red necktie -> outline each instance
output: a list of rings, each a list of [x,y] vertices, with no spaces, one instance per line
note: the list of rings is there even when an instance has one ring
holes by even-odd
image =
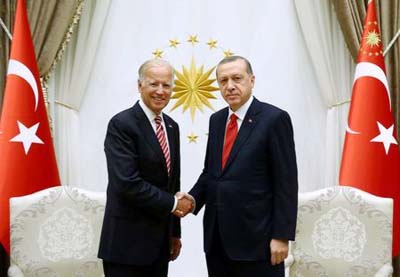
[[[156,126],[156,134],[162,150],[166,162],[168,173],[169,174],[170,172],[170,155],[166,138],[165,132],[161,123],[161,118],[158,114],[155,118]]]
[[[238,118],[235,114],[231,114],[229,123],[228,123],[226,132],[225,137],[225,141],[223,150],[222,161],[222,168],[223,170],[227,161],[233,145],[238,132],[237,118]]]

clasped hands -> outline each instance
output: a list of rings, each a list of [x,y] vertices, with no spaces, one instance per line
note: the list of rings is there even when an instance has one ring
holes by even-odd
[[[195,202],[194,198],[190,195],[186,193],[182,192],[178,192],[174,195],[177,197],[178,201],[176,209],[173,212],[174,215],[178,217],[182,218],[188,214],[189,213],[193,212],[193,211],[195,207]]]

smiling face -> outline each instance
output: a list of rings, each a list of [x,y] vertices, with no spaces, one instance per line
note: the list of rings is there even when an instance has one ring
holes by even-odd
[[[254,87],[255,77],[253,74],[248,73],[247,63],[242,59],[238,59],[233,61],[221,64],[217,68],[217,78],[218,82],[221,92],[221,94],[224,99],[229,105],[232,110],[235,111],[238,109],[250,98],[253,87]]]
[[[160,114],[163,109],[169,102],[171,95],[172,91],[173,73],[172,68],[166,64],[156,64],[150,66],[144,70],[143,74],[143,78],[139,79],[138,84],[138,89],[141,95],[142,100],[146,106],[156,114]]]

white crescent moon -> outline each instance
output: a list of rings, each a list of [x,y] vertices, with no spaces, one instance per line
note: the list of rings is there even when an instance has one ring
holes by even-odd
[[[385,86],[388,97],[390,110],[391,110],[391,99],[390,92],[385,72],[378,66],[376,64],[367,62],[361,62],[357,64],[355,71],[355,78],[354,76],[353,86],[355,85],[354,84],[359,78],[364,77],[370,77],[374,78],[378,80]],[[355,131],[350,128],[349,123],[346,128],[346,131],[351,134],[360,134],[360,132]]]
[[[360,132],[355,131],[351,129],[349,125],[347,124],[346,128],[346,132],[347,132],[351,134],[356,135],[360,134]]]
[[[20,77],[26,81],[31,87],[34,95],[35,101],[35,111],[37,110],[38,102],[38,89],[37,85],[36,80],[30,69],[22,63],[16,60],[10,58],[8,68],[7,75],[16,75]]]
[[[378,80],[385,86],[388,97],[390,109],[391,111],[391,99],[390,92],[385,72],[378,66],[375,64],[367,62],[362,62],[356,65],[355,76],[353,83],[354,86],[354,84],[359,78],[364,77],[370,77],[375,78]]]

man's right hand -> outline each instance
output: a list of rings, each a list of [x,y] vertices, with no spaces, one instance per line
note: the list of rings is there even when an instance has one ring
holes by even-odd
[[[173,213],[176,216],[181,218],[185,216],[189,213],[190,213],[194,210],[194,206],[195,202],[193,198],[189,195],[185,193],[179,192],[177,192],[175,196],[177,197],[178,201],[177,206]]]

